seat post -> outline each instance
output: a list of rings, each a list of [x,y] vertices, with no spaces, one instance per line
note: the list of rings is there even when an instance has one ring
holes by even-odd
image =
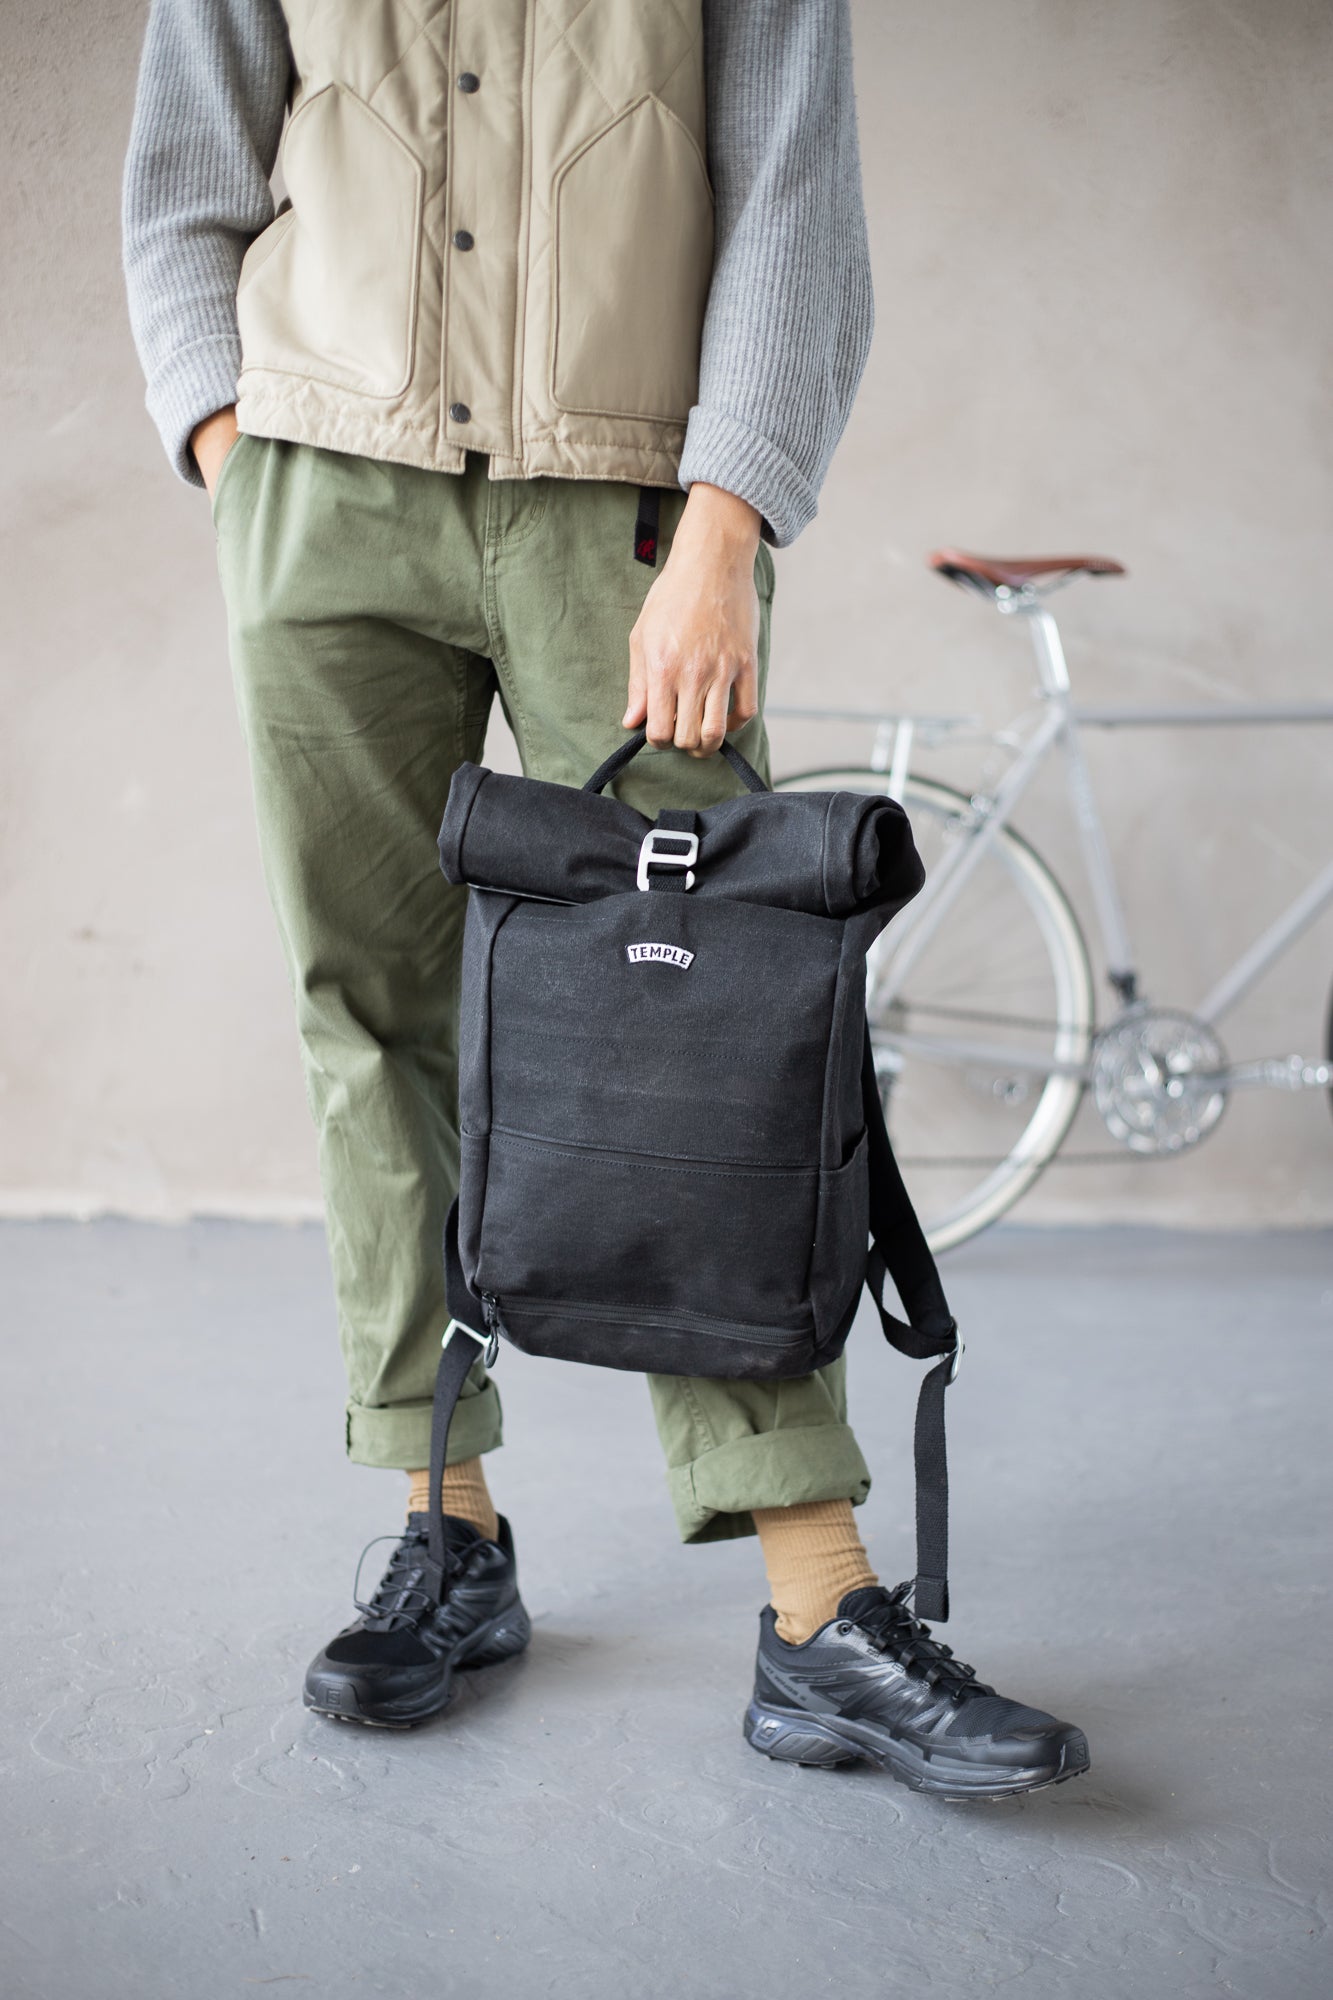
[[[1027,616],[1040,683],[1045,692],[1052,695],[1067,695],[1070,690],[1070,680],[1061,637],[1053,615],[1034,596],[1023,609],[1023,615]]]
[[[1059,737],[1065,760],[1069,793],[1091,886],[1100,921],[1108,963],[1108,977],[1123,1003],[1131,1004],[1137,995],[1137,980],[1126,921],[1107,838],[1100,817],[1073,710],[1068,666],[1056,620],[1031,590],[1018,591],[1004,608],[1027,617],[1041,688],[1063,716]]]

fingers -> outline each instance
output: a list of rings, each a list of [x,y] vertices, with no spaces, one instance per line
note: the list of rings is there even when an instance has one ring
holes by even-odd
[[[701,754],[701,743],[705,703],[708,690],[708,684],[696,667],[687,670],[679,677],[676,695],[676,720],[673,740],[677,748],[695,755]]]
[[[701,759],[718,753],[727,732],[741,727],[757,714],[757,663],[751,656],[737,668],[718,665],[681,664],[661,658],[631,665],[630,702],[624,719],[626,727],[637,727],[646,720],[648,742],[659,748],[673,746]]]
[[[678,696],[674,669],[660,656],[649,661],[647,667],[647,736],[649,743],[658,748],[668,748],[676,738],[678,707]]]
[[[757,714],[757,663],[750,658],[737,669],[721,667],[681,676],[676,694],[675,746],[701,759],[717,754],[728,731],[740,728]]]
[[[716,754],[722,744],[728,725],[728,712],[732,689],[729,677],[718,676],[714,678],[707,690],[703,705],[699,741],[694,754],[704,757]]]
[[[729,730],[736,730],[753,719],[758,714],[758,665],[756,656],[750,655],[743,664],[732,685],[730,713],[725,726]]]
[[[648,742],[655,748],[675,747],[699,759],[718,753],[729,730],[740,728],[758,713],[757,652],[740,632],[716,629],[717,621],[709,620],[713,630],[690,630],[668,604],[665,614],[655,600],[667,579],[665,575],[653,587],[629,639],[630,664],[623,726],[628,729],[644,727]]]
[[[636,628],[630,639],[630,665],[627,695],[627,705],[622,721],[622,726],[627,729],[637,729],[645,723],[648,709],[645,666],[642,647]]]

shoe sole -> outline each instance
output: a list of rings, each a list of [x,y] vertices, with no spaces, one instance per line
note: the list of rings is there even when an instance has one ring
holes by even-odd
[[[1072,1729],[1060,1743],[1059,1764],[1016,1771],[1001,1779],[994,1768],[966,1764],[877,1732],[854,1736],[807,1712],[751,1702],[746,1712],[742,1731],[749,1746],[774,1760],[826,1769],[864,1761],[887,1771],[897,1781],[914,1790],[956,1803],[1004,1799],[1024,1795],[1067,1781],[1091,1768],[1086,1737]]]
[[[476,1629],[440,1660],[440,1680],[417,1694],[396,1702],[367,1706],[359,1700],[353,1682],[330,1679],[313,1687],[306,1685],[303,1696],[304,1707],[335,1721],[396,1730],[409,1730],[443,1712],[452,1700],[454,1672],[479,1670],[515,1657],[527,1647],[531,1634],[530,1618],[518,1601]]]

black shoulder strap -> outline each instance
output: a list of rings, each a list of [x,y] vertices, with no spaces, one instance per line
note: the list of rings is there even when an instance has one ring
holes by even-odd
[[[867,1264],[867,1280],[886,1338],[895,1349],[912,1359],[937,1359],[921,1384],[917,1407],[914,1444],[917,1526],[917,1571],[913,1597],[917,1617],[939,1623],[948,1619],[948,1489],[944,1401],[947,1388],[956,1375],[959,1352],[957,1325],[948,1308],[935,1262],[909,1198],[888,1138],[867,1024],[863,1056],[862,1085],[868,1154],[871,1247]],[[906,1322],[889,1311],[884,1302],[885,1276],[891,1278],[907,1316]]]
[[[483,1351],[490,1366],[495,1357],[495,1334],[485,1327],[484,1309],[467,1286],[458,1246],[458,1198],[453,1199],[445,1224],[443,1248],[446,1302],[450,1316],[434,1386],[429,1472],[428,1549],[430,1564],[427,1578],[439,1602],[444,1598],[446,1583],[445,1534],[438,1499],[446,1460],[448,1436],[453,1414],[469,1371]]]

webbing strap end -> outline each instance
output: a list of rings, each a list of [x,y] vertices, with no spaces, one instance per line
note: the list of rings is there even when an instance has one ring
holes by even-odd
[[[913,1594],[915,1615],[925,1623],[947,1623],[949,1612],[949,1596],[947,1578],[919,1575],[915,1579]]]

